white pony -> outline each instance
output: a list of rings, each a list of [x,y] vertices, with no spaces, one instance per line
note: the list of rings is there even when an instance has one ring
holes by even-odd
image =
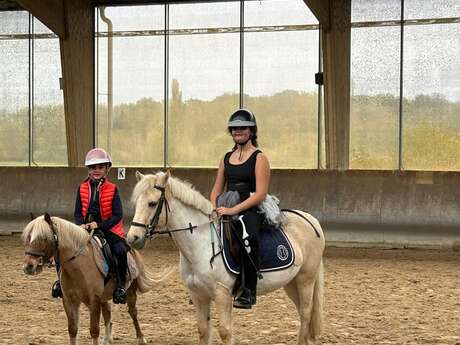
[[[224,345],[232,345],[232,290],[236,277],[227,271],[221,255],[215,258],[211,266],[210,262],[213,252],[211,243],[212,229],[209,219],[212,212],[212,204],[189,184],[172,177],[167,173],[160,172],[154,175],[146,175],[136,172],[138,182],[134,188],[132,199],[135,204],[135,215],[127,236],[128,243],[135,248],[142,249],[146,239],[156,226],[168,229],[180,251],[180,271],[183,280],[188,289],[197,313],[199,340],[199,345],[207,345],[211,344],[210,303],[214,300],[219,322],[219,333]],[[287,224],[283,227],[295,252],[295,260],[293,265],[280,271],[266,272],[257,285],[258,294],[270,292],[283,287],[296,306],[301,321],[298,336],[298,345],[312,344],[321,332],[323,293],[323,269],[322,258],[325,242],[321,226],[315,218],[305,212],[301,212],[302,217],[297,214],[287,213]],[[187,229],[196,226],[192,232]]]

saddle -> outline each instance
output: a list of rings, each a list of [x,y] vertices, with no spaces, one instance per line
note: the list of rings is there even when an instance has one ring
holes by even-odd
[[[262,272],[276,271],[288,268],[295,262],[295,253],[289,240],[281,227],[273,228],[275,227],[264,226],[259,233],[260,270]],[[230,221],[221,223],[220,232],[223,245],[222,253],[225,265],[228,271],[239,276],[241,270],[240,265],[240,247],[239,240],[235,238],[235,233],[230,227],[235,225]]]
[[[97,266],[99,270],[105,279],[105,285],[112,278],[116,278],[116,267],[114,261],[113,255],[111,254],[110,247],[105,239],[98,236],[92,236],[90,243],[93,248],[94,258]],[[126,289],[131,284],[133,280],[137,278],[139,274],[139,270],[131,251],[128,251],[127,256],[128,265],[126,281]]]

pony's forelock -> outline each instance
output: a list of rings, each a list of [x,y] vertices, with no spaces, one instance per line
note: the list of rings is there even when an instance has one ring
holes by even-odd
[[[134,205],[136,203],[140,195],[141,195],[146,191],[153,188],[157,179],[157,175],[162,173],[160,172],[154,175],[152,174],[148,174],[144,175],[142,179],[138,181],[133,190],[131,197],[131,201]]]

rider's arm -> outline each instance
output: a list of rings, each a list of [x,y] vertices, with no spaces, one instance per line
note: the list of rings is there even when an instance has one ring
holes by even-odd
[[[255,192],[248,198],[242,202],[233,207],[233,211],[237,214],[250,208],[258,205],[263,202],[268,192],[269,183],[270,179],[270,169],[269,162],[267,158],[263,153],[258,153],[257,157],[255,169],[256,184],[256,188]]]
[[[216,179],[210,195],[210,199],[214,210],[216,206],[217,197],[223,192],[225,184],[224,165],[223,159],[220,163],[217,173]]]
[[[78,225],[80,225],[84,223],[84,221],[82,213],[82,203],[80,193],[80,186],[77,190],[77,195],[75,204],[74,215],[75,224]]]
[[[99,229],[103,231],[107,231],[109,230],[117,224],[122,219],[123,215],[122,204],[118,189],[117,187],[112,201],[112,214],[110,218],[97,224]]]

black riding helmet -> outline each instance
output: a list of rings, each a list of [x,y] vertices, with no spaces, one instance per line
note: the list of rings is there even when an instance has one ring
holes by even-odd
[[[237,127],[249,127],[251,134],[250,140],[255,147],[258,147],[257,136],[257,125],[255,117],[253,113],[246,109],[239,109],[230,116],[228,123],[228,132],[232,135],[232,128]],[[236,149],[237,145],[236,143],[234,149]]]
[[[255,116],[249,110],[245,109],[239,109],[230,116],[228,123],[228,127],[229,129],[233,127],[257,127]]]

